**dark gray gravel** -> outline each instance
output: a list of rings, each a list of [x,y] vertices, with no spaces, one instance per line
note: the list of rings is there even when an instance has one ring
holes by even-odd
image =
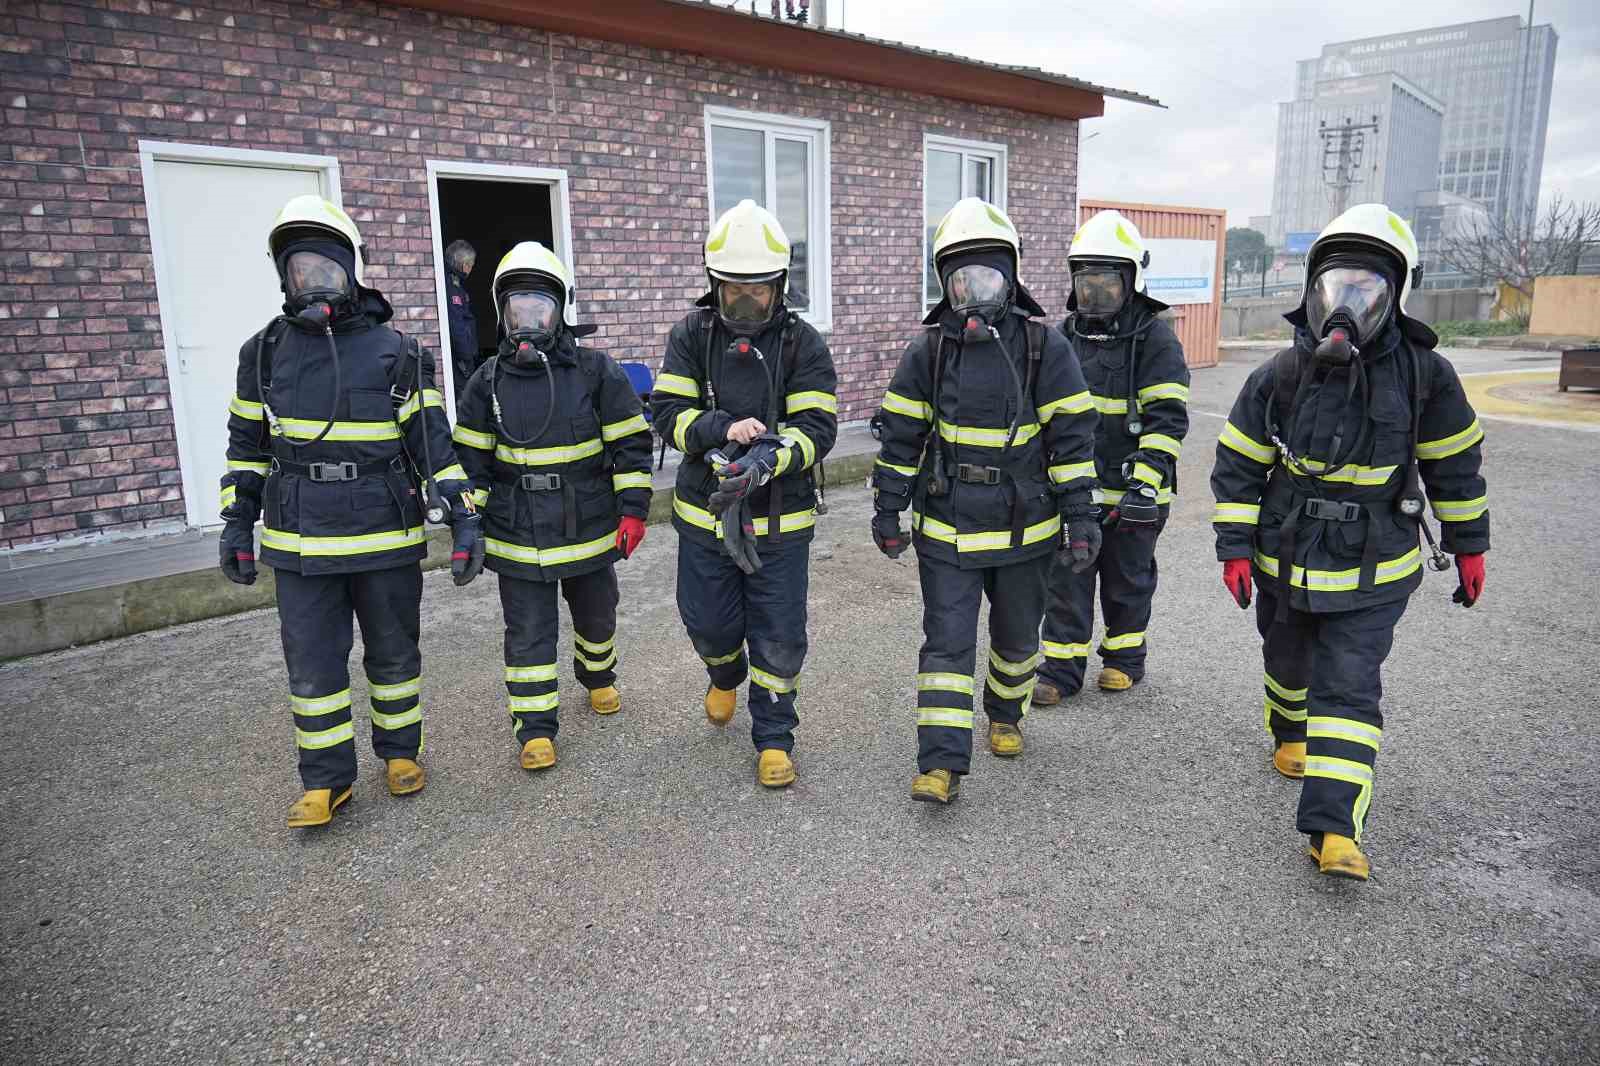
[[[1027,719],[1028,755],[1009,765],[980,753],[959,805],[944,811],[909,802],[920,609],[912,557],[890,564],[871,549],[866,492],[836,490],[816,548],[796,787],[774,795],[755,785],[745,715],[721,733],[697,709],[704,678],[675,617],[672,531],[660,526],[624,572],[624,713],[596,719],[567,673],[560,767],[539,777],[518,770],[500,685],[500,617],[492,576],[461,592],[439,573],[426,582],[427,791],[394,801],[366,749],[355,800],[328,831],[291,834],[281,820],[297,788],[274,613],[236,617],[2,666],[0,1063],[598,1063],[1592,1063],[1600,1060],[1600,782],[1597,728],[1600,435],[1495,422],[1487,428],[1496,535],[1485,602],[1468,613],[1450,604],[1451,579],[1431,575],[1406,617],[1386,676],[1388,724],[1368,842],[1376,878],[1364,886],[1317,877],[1292,826],[1295,788],[1268,769],[1254,628],[1221,589],[1211,551],[1206,476],[1221,419],[1248,364],[1197,374],[1180,504],[1164,540],[1150,679],[1127,695],[1090,694]],[[1506,357],[1477,351],[1462,369],[1498,369]]]

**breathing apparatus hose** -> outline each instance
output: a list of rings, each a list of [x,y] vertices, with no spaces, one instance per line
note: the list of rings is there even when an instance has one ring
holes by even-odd
[[[1016,413],[1010,426],[1002,453],[1002,462],[1007,457],[1018,433],[1023,420],[1026,389],[1021,376],[1016,367],[1011,353],[995,326],[990,325],[987,330],[1000,349],[1003,361],[1010,373],[1016,390]]]
[[[548,358],[543,351],[539,349],[538,354],[543,366],[548,385],[549,397],[543,421],[538,429],[530,438],[519,438],[511,433],[503,418],[503,411],[498,395],[498,384],[500,355],[491,358],[490,385],[492,410],[500,435],[509,442],[519,447],[534,443],[544,436],[552,422],[556,399],[556,389]]]
[[[321,308],[321,315],[309,314],[311,307],[294,318],[281,314],[255,337],[255,372],[258,395],[263,406],[263,411],[274,435],[290,448],[298,450],[319,443],[327,437],[336,422],[341,395],[342,379],[342,368],[337,346],[334,340],[331,325],[326,316],[329,310],[326,305],[315,305]],[[297,320],[317,324],[318,318],[331,355],[334,369],[334,382],[330,412],[325,424],[315,437],[297,444],[283,433],[279,418],[268,402],[262,370],[265,335],[280,322],[290,325]]]

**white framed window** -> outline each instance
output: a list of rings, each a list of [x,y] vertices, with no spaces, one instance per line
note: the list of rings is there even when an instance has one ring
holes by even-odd
[[[819,330],[831,327],[830,124],[824,121],[707,106],[705,114],[710,222],[745,198],[752,199],[776,215],[792,243],[793,255],[789,278],[788,305]]]
[[[932,262],[933,235],[940,220],[960,199],[976,196],[1006,211],[1006,174],[1008,150],[1004,144],[967,140],[926,132],[923,139],[924,157],[924,194],[925,216],[923,258],[925,266],[925,304],[932,307],[941,297],[940,284]]]

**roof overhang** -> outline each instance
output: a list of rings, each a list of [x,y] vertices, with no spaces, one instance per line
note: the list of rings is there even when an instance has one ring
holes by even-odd
[[[1160,107],[1152,98],[1028,68],[997,65],[841,31],[798,26],[697,0],[427,0],[405,0],[404,5],[448,15],[472,17],[597,39],[708,56],[760,67],[829,77],[1067,119],[1101,117],[1107,96]]]

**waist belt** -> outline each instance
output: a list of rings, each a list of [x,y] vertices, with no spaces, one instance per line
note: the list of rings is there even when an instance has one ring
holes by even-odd
[[[369,463],[341,462],[321,462],[303,463],[275,458],[271,459],[273,468],[305,477],[316,483],[334,483],[352,481],[362,477],[401,471],[400,456],[396,455],[390,459]]]
[[[1280,528],[1277,621],[1286,621],[1296,555],[1296,545],[1301,519],[1348,523],[1366,520],[1368,526],[1359,574],[1358,592],[1370,592],[1374,588],[1379,557],[1380,517],[1393,508],[1393,501],[1361,503],[1302,497],[1291,508]]]
[[[957,479],[964,483],[997,486],[1001,484],[1002,470],[997,467],[981,466],[973,464],[959,464],[957,468]]]
[[[570,542],[576,540],[578,533],[578,517],[575,488],[572,479],[557,473],[525,473],[511,478],[502,477],[497,479],[499,483],[510,487],[513,492],[519,490],[530,493],[560,492],[562,499],[564,537]]]

